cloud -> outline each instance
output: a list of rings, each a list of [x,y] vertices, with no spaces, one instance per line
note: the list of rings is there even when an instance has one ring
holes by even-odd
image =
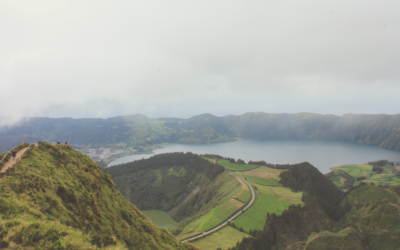
[[[0,4],[0,88],[0,117],[3,124],[9,124],[25,116],[43,116],[102,117],[138,113],[150,116],[171,116],[188,117],[202,111],[221,115],[251,111],[277,112],[362,113],[396,113],[400,98],[396,96],[400,89],[398,64],[400,66],[400,17],[396,11],[400,6],[399,1],[245,1],[120,1],[111,3],[106,1],[14,1],[2,0]]]

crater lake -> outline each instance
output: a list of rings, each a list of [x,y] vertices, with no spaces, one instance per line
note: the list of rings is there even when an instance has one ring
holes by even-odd
[[[346,164],[360,164],[372,161],[383,159],[396,162],[400,162],[400,152],[386,149],[377,146],[358,143],[334,140],[308,139],[249,139],[247,138],[236,141],[223,143],[201,144],[178,144],[165,146],[154,150],[155,154],[175,152],[190,152],[198,154],[217,154],[226,157],[245,160],[246,162],[250,160],[256,161],[261,160],[274,164],[292,164],[306,161],[311,163],[323,173],[328,173],[331,167],[340,166]],[[136,154],[119,158],[109,163],[108,167],[141,159],[153,156],[153,154]]]

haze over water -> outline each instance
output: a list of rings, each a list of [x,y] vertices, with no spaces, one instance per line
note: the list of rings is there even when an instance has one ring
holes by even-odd
[[[198,154],[217,154],[225,157],[238,158],[245,160],[246,162],[250,160],[263,160],[270,163],[277,164],[292,164],[307,161],[311,163],[323,173],[328,173],[332,167],[348,164],[359,164],[381,159],[387,159],[390,161],[400,161],[400,152],[386,149],[376,146],[357,143],[333,140],[307,139],[243,139],[234,142],[205,144],[179,144],[166,146],[162,148],[154,150],[155,154],[174,152],[192,152]],[[140,155],[132,155],[120,158],[110,162],[109,166],[125,163],[144,158],[149,158],[153,154],[142,154]]]

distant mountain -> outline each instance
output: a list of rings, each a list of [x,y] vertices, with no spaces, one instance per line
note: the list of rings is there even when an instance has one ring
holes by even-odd
[[[240,138],[308,138],[331,139],[378,145],[384,148],[400,151],[400,115],[389,115],[379,114],[375,115],[353,114],[346,114],[342,116],[312,114],[314,113],[278,114],[260,113],[248,113],[238,116],[232,115],[220,117],[209,114],[198,115],[188,119],[170,118],[151,119],[141,115],[124,116],[105,119],[40,118],[31,118],[23,120],[19,125],[8,128],[3,128],[0,132],[0,150],[9,150],[17,143],[25,141],[30,142],[41,140],[50,142],[55,141],[67,141],[72,144],[96,147],[104,146],[111,147],[133,147],[164,143],[205,143],[231,141]]]
[[[33,146],[28,149],[18,164],[0,175],[0,249],[96,249],[106,247],[110,249],[169,249],[194,250],[198,248],[190,244],[180,242],[165,229],[158,228],[132,204],[127,201],[114,184],[110,175],[85,155],[65,145],[53,145],[46,143],[39,143],[38,147]]]

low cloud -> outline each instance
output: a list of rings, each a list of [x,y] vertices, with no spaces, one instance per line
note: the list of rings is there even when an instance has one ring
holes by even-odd
[[[120,1],[116,2],[82,1],[40,1],[1,1],[0,6],[0,31],[3,37],[0,41],[0,126],[14,123],[22,117],[44,116],[101,117],[139,113],[152,117],[168,116],[189,117],[196,114],[206,112],[218,115],[237,114],[249,111],[279,112],[356,113],[396,113],[399,105],[400,55],[400,18],[397,12],[400,6],[399,1],[278,1],[203,1],[199,2],[177,1]]]

